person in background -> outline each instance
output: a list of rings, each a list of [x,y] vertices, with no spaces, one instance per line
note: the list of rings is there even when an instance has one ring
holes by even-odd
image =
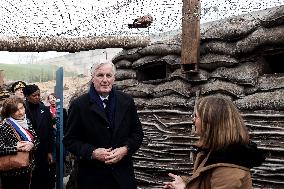
[[[139,148],[143,139],[143,132],[134,101],[132,97],[115,89],[113,86],[115,79],[115,67],[113,63],[109,62],[104,62],[100,63],[95,63],[92,67],[92,83],[89,92],[80,96],[72,102],[68,113],[67,130],[63,142],[67,150],[78,158],[78,188],[83,189],[137,189],[137,184],[135,179],[132,156]]]
[[[13,83],[11,87],[11,90],[15,96],[19,97],[24,99],[25,97],[23,91],[24,87],[25,89],[26,83],[22,81],[18,81],[14,83]]]
[[[55,121],[56,115],[56,97],[54,93],[52,93],[48,95],[47,99],[49,106],[47,106],[49,109],[53,119],[53,128],[57,129],[56,128],[56,119]]]
[[[7,91],[3,89],[0,89],[0,112],[1,112],[3,105],[4,100],[10,97],[10,93]],[[0,114],[0,123],[2,121],[2,117]]]
[[[32,174],[31,189],[47,189],[49,185],[49,178],[48,180],[49,172],[49,164],[53,162],[52,153],[52,147],[54,143],[54,137],[52,120],[52,116],[49,110],[40,100],[40,90],[37,85],[26,85],[23,92],[26,98],[26,115],[29,120],[31,120],[32,125],[36,133],[39,138],[40,144],[38,148],[35,153],[35,168]]]
[[[55,93],[52,93],[48,95],[47,100],[49,105],[48,107],[52,116],[53,130],[55,138],[54,137],[53,152],[53,159],[56,160],[56,130],[57,132],[56,123],[56,101],[57,99]],[[56,179],[56,161],[53,161],[49,166],[49,177],[50,181],[49,184],[51,189],[55,187]],[[67,120],[67,112],[65,108],[63,108],[63,133],[65,133],[66,124]],[[66,152],[67,151],[63,150],[63,157],[65,161]]]
[[[53,127],[56,128],[56,119],[55,121],[56,115],[56,102],[57,98],[55,94],[56,93],[50,93],[47,98],[47,99],[49,106],[46,106],[49,108],[51,115],[52,113],[53,123]],[[67,121],[67,111],[64,107],[63,110],[63,131],[65,134],[66,130],[66,126],[65,128]]]
[[[1,88],[0,91],[0,112],[1,112],[4,100],[7,98],[9,98],[10,95],[9,92]],[[2,189],[1,179],[1,175],[0,178],[0,189]],[[2,121],[2,117],[0,113],[0,124]]]
[[[26,118],[25,113],[24,99],[14,96],[9,98],[4,101],[2,111],[1,109],[1,114],[4,119],[0,126],[0,156],[7,155],[15,154],[19,151],[27,151],[33,153],[39,143],[36,136],[35,132],[29,122]],[[34,167],[34,159],[32,154],[30,154],[31,159],[31,163],[27,168],[14,169],[9,171],[1,172],[2,184],[3,189],[30,189],[31,172]],[[15,134],[16,131],[18,133],[22,141],[18,141],[18,139]]]
[[[174,181],[164,183],[164,188],[177,189],[211,189],[220,188],[248,189],[252,189],[252,182],[250,170],[253,167],[260,166],[265,159],[263,152],[257,148],[256,144],[250,141],[249,134],[244,122],[239,112],[231,100],[222,97],[214,96],[208,96],[198,100],[195,113],[193,120],[196,128],[196,132],[200,137],[197,143],[198,148],[193,169],[193,173],[191,177],[175,175],[171,173],[169,175]]]

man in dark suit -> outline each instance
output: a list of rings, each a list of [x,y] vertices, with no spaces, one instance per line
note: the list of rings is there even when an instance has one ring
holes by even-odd
[[[40,90],[37,85],[27,85],[23,91],[26,98],[26,114],[27,118],[31,121],[33,127],[38,137],[40,142],[39,146],[36,150],[35,155],[35,168],[32,173],[31,189],[47,189],[49,180],[48,178],[49,168],[49,163],[53,162],[52,153],[52,146],[54,142],[54,137],[51,114],[49,110],[40,100]]]
[[[67,127],[68,129],[63,141],[68,151],[69,151],[78,157],[78,189],[137,189],[132,159],[132,155],[139,149],[143,139],[143,132],[141,124],[139,120],[135,104],[133,98],[125,93],[117,90],[113,87],[115,79],[115,67],[112,62],[95,63],[92,68],[92,83],[89,92],[75,99],[71,104],[68,115]]]

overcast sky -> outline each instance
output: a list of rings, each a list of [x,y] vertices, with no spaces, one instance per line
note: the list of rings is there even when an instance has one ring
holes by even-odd
[[[155,34],[169,31],[179,29],[181,25],[181,18],[182,0],[59,0],[55,1],[49,0],[0,0],[1,4],[0,9],[0,37],[7,36],[59,36],[66,37],[120,35],[144,35]],[[251,12],[281,5],[284,5],[284,0],[201,0],[201,23],[220,19],[234,15],[245,14]],[[67,53],[59,53],[55,52],[45,53],[14,53],[0,52],[0,63],[23,63],[61,55]],[[154,21],[149,30],[145,29],[128,29],[127,24],[132,22],[137,16],[141,16],[146,14],[150,14],[154,17]]]

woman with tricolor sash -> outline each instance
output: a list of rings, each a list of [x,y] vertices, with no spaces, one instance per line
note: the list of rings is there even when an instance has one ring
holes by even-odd
[[[11,171],[0,172],[2,180],[2,185],[3,189],[29,189],[30,187],[31,172],[34,167],[34,163],[33,152],[35,150],[39,143],[35,133],[30,122],[26,118],[24,100],[18,97],[10,97],[4,101],[2,110],[1,111],[1,116],[5,119],[1,122],[0,127],[0,156],[15,154],[19,151],[25,151],[30,152],[31,160],[30,164],[28,167],[10,170]],[[16,137],[15,130],[21,139],[21,141]]]

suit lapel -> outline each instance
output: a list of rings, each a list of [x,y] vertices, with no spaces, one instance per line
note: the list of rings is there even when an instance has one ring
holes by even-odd
[[[115,135],[117,131],[124,116],[124,115],[126,112],[128,108],[129,104],[125,101],[124,101],[120,98],[118,97],[120,96],[117,96],[115,108],[115,118],[114,122],[115,128],[114,133]]]
[[[108,123],[109,123],[109,122],[104,111],[94,102],[93,103],[91,102],[92,103],[90,107],[91,111],[95,112],[97,114],[101,117]]]
[[[91,104],[90,109],[90,110],[94,112],[104,119],[108,124],[110,124],[105,113],[103,109],[103,107],[101,103],[101,100],[93,85],[91,85],[90,88],[89,92],[88,92],[90,104]]]

